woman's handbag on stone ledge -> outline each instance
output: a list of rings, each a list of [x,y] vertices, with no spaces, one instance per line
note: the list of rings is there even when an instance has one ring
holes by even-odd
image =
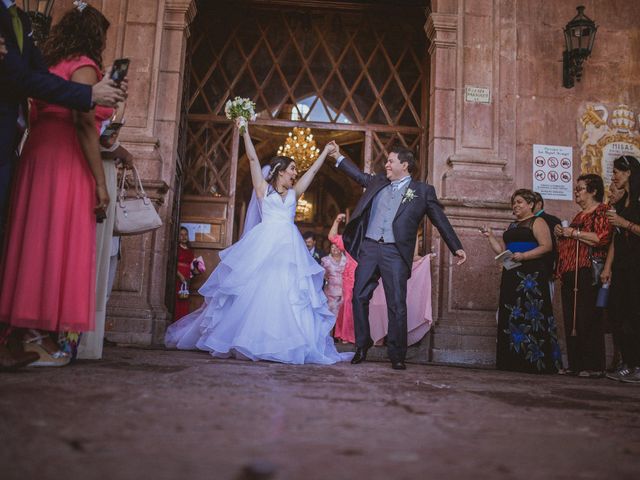
[[[127,198],[127,191],[125,185],[127,172],[126,168],[123,173],[117,200],[115,217],[114,234],[120,236],[142,234],[156,229],[162,226],[162,222],[153,204],[144,191],[139,174],[135,166],[132,168],[133,174],[136,197]]]

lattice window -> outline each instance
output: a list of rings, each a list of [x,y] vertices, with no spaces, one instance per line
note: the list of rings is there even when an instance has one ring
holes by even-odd
[[[396,146],[403,146],[415,152],[419,159],[420,135],[416,134],[395,132],[391,133],[383,132],[372,132],[372,171],[382,171],[389,151]]]
[[[339,12],[301,13],[262,9],[228,10],[217,7],[214,15],[208,15],[207,9],[196,18],[189,54],[192,63],[189,113],[222,116],[224,103],[230,96],[250,97],[256,102],[260,117],[273,119],[293,115],[295,120],[346,123],[422,127],[423,119],[421,113],[422,83],[425,79],[426,49],[422,25],[425,19],[401,17],[395,22],[387,16],[369,12],[351,13]]]
[[[189,161],[189,167],[184,173],[184,190],[189,193],[201,195],[216,195],[227,196],[229,192],[229,184],[228,180],[231,163],[231,144],[233,129],[233,125],[205,121],[200,122],[189,121],[189,137],[187,145],[187,157]]]
[[[384,154],[395,142],[417,149],[427,122],[426,104],[428,68],[427,43],[424,28],[425,17],[421,9],[397,8],[385,11],[367,9],[355,10],[268,7],[258,4],[238,4],[234,2],[202,2],[193,26],[188,51],[191,68],[188,107],[189,128],[184,184],[186,193],[209,195],[213,192],[225,196],[232,190],[230,172],[232,131],[224,116],[224,104],[228,98],[236,96],[253,98],[259,113],[258,123],[289,128],[293,122],[309,123],[314,128],[345,129],[373,132],[369,149],[364,155],[376,169],[384,163]]]

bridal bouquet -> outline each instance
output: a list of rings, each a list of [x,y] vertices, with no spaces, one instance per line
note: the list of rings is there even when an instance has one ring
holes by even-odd
[[[234,100],[228,100],[225,105],[225,113],[227,118],[233,121],[239,118],[241,119],[240,124],[240,134],[244,134],[245,130],[245,126],[249,120],[253,121],[256,117],[255,108],[255,103],[247,98],[241,98],[236,96]]]

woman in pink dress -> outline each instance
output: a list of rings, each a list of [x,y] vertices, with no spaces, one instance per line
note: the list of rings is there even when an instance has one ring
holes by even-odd
[[[95,318],[95,277],[96,219],[100,221],[109,202],[99,147],[99,126],[101,121],[111,116],[113,110],[101,107],[91,112],[83,113],[36,101],[34,106],[30,134],[21,156],[13,190],[7,242],[0,270],[0,321],[18,328],[29,329],[25,336],[25,350],[36,351],[41,357],[33,366],[61,366],[69,363],[69,355],[61,350],[51,335],[58,332],[80,332],[93,330]],[[92,85],[102,77],[102,58],[109,22],[99,11],[90,6],[72,8],[53,29],[42,50],[51,72],[65,79]]]
[[[357,267],[357,262],[349,255],[344,246],[342,236],[338,234],[338,225],[346,220],[346,214],[339,214],[334,221],[328,236],[329,241],[334,245],[342,252],[346,259],[346,263],[342,275],[342,303],[338,312],[334,333],[334,337],[348,343],[355,343],[355,336],[353,312],[352,302],[355,277],[355,271]]]
[[[327,298],[328,308],[333,314],[337,316],[343,300],[343,273],[346,263],[346,256],[340,251],[336,245],[331,244],[330,254],[321,258],[321,265],[325,270],[325,277],[326,283],[324,288],[324,292]]]

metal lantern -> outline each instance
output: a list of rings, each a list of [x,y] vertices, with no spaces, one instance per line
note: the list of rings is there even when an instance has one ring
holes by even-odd
[[[585,6],[578,6],[577,9],[578,14],[567,24],[564,30],[565,44],[565,50],[563,54],[563,86],[566,88],[572,88],[575,84],[575,80],[580,81],[582,74],[582,64],[590,55],[592,51],[597,29],[595,22],[584,15]]]
[[[55,0],[23,0],[23,9],[29,16],[32,24],[34,41],[38,44],[45,40],[49,33],[52,20],[51,13]]]

